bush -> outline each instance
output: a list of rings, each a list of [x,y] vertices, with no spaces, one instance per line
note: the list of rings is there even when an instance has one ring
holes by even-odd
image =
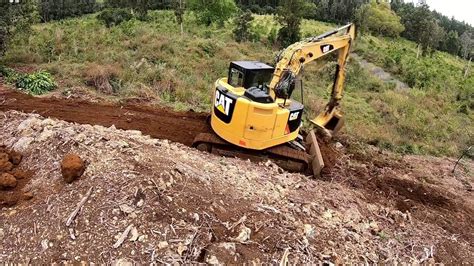
[[[194,11],[199,23],[209,26],[213,23],[218,23],[219,25],[223,25],[225,21],[231,18],[238,10],[234,0],[210,0],[212,1],[204,0],[189,0],[188,2],[190,10]]]
[[[31,94],[36,95],[40,95],[53,90],[57,87],[51,74],[45,71],[40,71],[35,73],[31,74],[20,75],[15,84],[18,89],[24,90]]]
[[[16,87],[21,90],[24,90],[29,93],[35,95],[40,95],[50,91],[56,88],[55,82],[51,74],[45,71],[41,71],[31,74],[23,74],[16,71],[10,68],[0,66],[0,76],[4,77],[6,82],[15,84]]]
[[[129,9],[123,8],[110,8],[102,11],[97,17],[98,20],[103,22],[106,26],[106,27],[110,27],[118,25],[122,23],[123,22],[131,20],[133,18],[133,14],[131,13]]]
[[[235,23],[235,27],[233,31],[234,37],[234,38],[237,42],[241,42],[250,40],[251,38],[250,26],[253,19],[251,12],[247,11],[242,13],[236,18]]]
[[[392,37],[398,37],[400,33],[404,31],[404,26],[400,23],[400,18],[395,12],[390,9],[390,4],[383,2],[380,3],[374,2],[362,5],[357,11],[356,14],[356,21],[359,27],[361,32],[369,31],[375,34]]]
[[[116,93],[121,86],[121,84],[118,78],[120,71],[118,67],[111,65],[106,65],[90,64],[87,68],[84,73],[84,77],[87,85],[93,87],[99,91],[106,94],[111,94]]]

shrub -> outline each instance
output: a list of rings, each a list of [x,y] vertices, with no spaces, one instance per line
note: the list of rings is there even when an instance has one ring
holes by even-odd
[[[122,23],[123,22],[131,20],[133,17],[133,15],[128,8],[110,8],[102,11],[97,17],[98,20],[103,22],[106,26],[106,27],[110,27],[118,25]]]
[[[111,94],[116,93],[121,86],[119,78],[118,79],[120,71],[116,66],[109,65],[105,65],[90,64],[87,68],[84,73],[84,77],[87,85],[93,87],[99,91],[106,94]]]
[[[404,27],[400,21],[400,17],[396,15],[396,13],[390,9],[390,5],[385,2],[378,3],[374,1],[363,5],[357,10],[356,15],[356,21],[360,28],[361,32],[369,31],[375,34],[392,37],[396,37],[400,35],[400,33],[404,31]]]
[[[251,12],[247,11],[242,13],[237,17],[237,18],[235,22],[235,27],[233,31],[234,37],[234,39],[238,42],[247,41],[251,39],[251,37],[250,26],[253,19]]]
[[[35,95],[40,95],[50,91],[56,88],[55,82],[51,74],[45,71],[39,71],[35,73],[31,74],[23,74],[16,71],[10,68],[0,66],[0,75],[4,77],[6,82],[15,84],[16,87],[21,90],[24,90],[29,93]]]
[[[45,71],[40,71],[35,73],[31,74],[20,75],[16,81],[16,87],[22,90],[24,90],[31,94],[36,95],[40,95],[50,91],[56,88],[55,82],[51,74]]]
[[[238,9],[234,1],[232,0],[189,0],[188,2],[190,10],[194,11],[199,22],[204,25],[209,26],[213,23],[217,23],[222,25],[236,13]]]

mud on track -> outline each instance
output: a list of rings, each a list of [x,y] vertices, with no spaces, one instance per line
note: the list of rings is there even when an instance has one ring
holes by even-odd
[[[46,117],[52,117],[70,122],[74,122],[82,124],[100,125],[108,127],[114,125],[118,128],[129,130],[139,130],[146,134],[155,138],[166,139],[184,144],[190,146],[197,134],[204,132],[210,132],[210,128],[207,126],[206,121],[207,114],[203,113],[187,112],[175,112],[161,108],[152,108],[143,106],[131,105],[126,105],[120,106],[108,104],[101,104],[75,100],[71,100],[56,98],[49,98],[35,97],[3,87],[0,83],[0,111],[16,110],[28,113],[37,113]]]

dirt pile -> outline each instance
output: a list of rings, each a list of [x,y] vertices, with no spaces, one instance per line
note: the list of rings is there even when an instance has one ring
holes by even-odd
[[[7,149],[5,146],[0,146],[0,208],[7,206],[13,206],[19,201],[23,199],[28,199],[32,197],[27,192],[22,190],[30,175],[29,173],[19,168],[19,163],[20,165],[22,159],[22,155],[16,151]]]
[[[151,138],[138,131],[125,131],[110,127],[81,125],[10,111],[0,115],[0,138],[8,148],[13,147],[24,155],[21,164],[36,173],[25,186],[35,195],[33,200],[0,211],[0,230],[4,236],[0,241],[0,262],[27,262],[31,263],[72,262],[110,263],[114,262],[157,263],[278,263],[287,261],[292,264],[312,263],[406,263],[439,262],[454,264],[473,261],[472,232],[474,202],[472,197],[459,180],[473,181],[469,173],[473,162],[464,162],[455,176],[450,173],[451,159],[416,157],[403,158],[373,150],[356,151],[349,142],[342,142],[343,147],[336,148],[339,154],[325,180],[315,180],[303,175],[287,173],[271,162],[254,163],[236,158],[224,158],[192,149],[184,145]],[[70,184],[64,182],[60,163],[65,155],[73,153],[88,160],[82,178]],[[399,202],[408,203],[402,209]]]
[[[66,154],[63,159],[61,163],[61,169],[62,175],[64,179],[67,183],[70,183],[82,176],[85,170],[85,164],[83,160],[76,154]]]

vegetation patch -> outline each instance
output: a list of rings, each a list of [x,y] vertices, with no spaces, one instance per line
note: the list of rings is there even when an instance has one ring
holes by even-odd
[[[40,71],[30,74],[24,74],[17,72],[13,69],[4,67],[0,67],[0,75],[4,77],[7,82],[15,84],[16,88],[23,90],[30,94],[37,95],[44,94],[55,89],[56,85],[55,81],[51,74],[45,71]]]

